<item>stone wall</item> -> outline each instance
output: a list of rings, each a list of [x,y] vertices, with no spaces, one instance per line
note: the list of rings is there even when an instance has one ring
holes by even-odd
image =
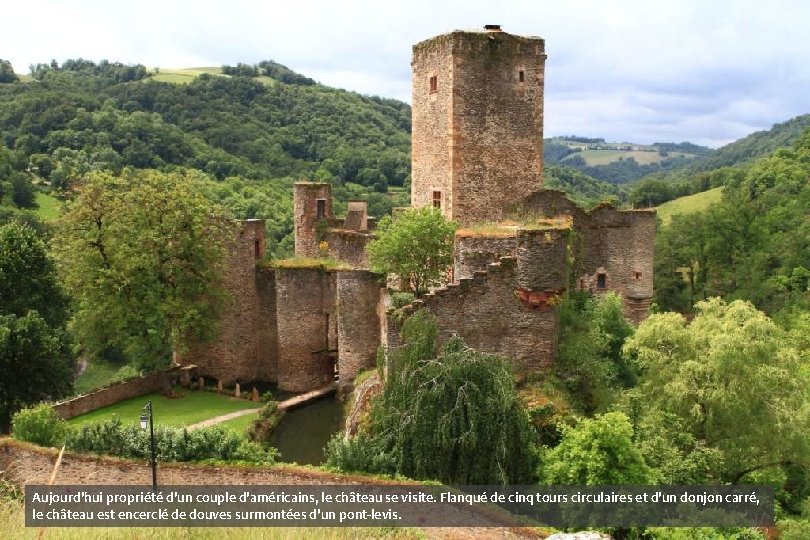
[[[486,272],[477,272],[473,278],[463,278],[459,283],[440,289],[403,309],[405,315],[423,307],[436,317],[439,329],[439,339],[441,343],[453,335],[458,335],[472,348],[483,352],[500,354],[513,362],[518,372],[537,371],[553,364],[556,347],[558,324],[556,310],[551,306],[534,307],[517,296],[517,260],[512,257],[503,257],[499,262],[489,265]],[[390,331],[386,337],[388,347],[396,347],[397,339],[391,332],[398,325],[390,313],[387,322]]]
[[[331,358],[337,353],[337,316],[335,308],[335,294],[336,282],[335,273],[318,268],[278,268],[276,272],[276,298],[279,354],[278,367],[278,385],[283,390],[303,392],[319,388],[334,380]]]
[[[358,371],[376,366],[376,354],[380,341],[380,326],[377,312],[380,294],[379,276],[368,271],[338,271],[336,281],[337,287],[338,337],[339,382],[341,392],[344,393],[351,388]]]
[[[180,376],[181,368],[174,367],[165,370],[148,374],[134,379],[109,386],[90,393],[53,404],[53,408],[62,419],[69,419],[117,403],[123,400],[130,399],[168,388],[170,388],[172,381]]]
[[[653,273],[655,226],[655,211],[620,211],[606,206],[599,207],[590,213],[582,232],[582,238],[584,253],[578,287],[587,289],[597,294],[607,290],[614,290],[625,299],[626,313],[631,320],[638,323],[646,317],[646,309],[653,294]],[[599,274],[604,274],[604,287],[600,287]]]
[[[475,271],[485,271],[489,264],[496,262],[503,256],[515,256],[517,244],[516,235],[501,237],[495,236],[465,235],[456,233],[454,244],[454,275],[455,281],[465,278],[473,278]]]
[[[240,381],[256,380],[273,371],[272,365],[275,361],[271,344],[274,339],[271,335],[260,339],[260,326],[266,331],[272,332],[272,321],[260,324],[268,315],[267,310],[261,310],[257,288],[257,262],[264,256],[265,238],[265,227],[263,219],[243,221],[230,250],[229,259],[223,278],[223,286],[228,295],[218,326],[217,335],[211,342],[192,344],[187,353],[178,355],[178,364],[197,364],[201,375],[221,380],[227,385]],[[263,353],[259,356],[260,340]]]
[[[434,191],[442,191],[442,207],[446,216],[463,224],[502,219],[504,209],[517,202],[527,193],[542,188],[544,53],[544,41],[539,38],[515,36],[504,32],[468,32],[456,31],[418,43],[413,49],[412,205],[418,207],[432,204]],[[437,77],[436,89],[432,90],[430,77]]]
[[[366,245],[373,239],[372,235],[367,233],[344,229],[329,229],[326,234],[326,240],[328,247],[330,257],[336,260],[347,264],[355,269],[368,269],[370,266],[368,255],[365,250]]]
[[[257,353],[256,358],[257,362],[256,379],[268,382],[278,382],[278,339],[276,309],[276,286],[275,271],[270,268],[261,267],[257,269],[255,284],[258,298],[258,319],[256,323],[257,341]]]
[[[318,237],[318,223],[321,219],[318,215],[318,201],[322,201],[323,214],[322,219],[329,220],[333,218],[332,207],[331,185],[326,183],[299,182],[294,184],[294,225],[295,253],[296,257],[319,258],[319,244],[322,239]]]

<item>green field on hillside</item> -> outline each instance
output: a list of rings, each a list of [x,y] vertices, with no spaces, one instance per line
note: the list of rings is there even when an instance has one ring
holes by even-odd
[[[600,150],[589,150],[573,153],[567,156],[562,160],[563,165],[568,160],[576,156],[582,157],[589,166],[605,165],[617,161],[621,158],[626,159],[633,158],[638,164],[643,165],[659,162],[663,159],[658,151],[647,151],[633,150],[635,151],[610,149]],[[667,157],[687,156],[687,154],[676,152],[670,152]]]
[[[253,409],[260,408],[262,404],[208,391],[193,391],[179,390],[176,398],[168,398],[158,393],[151,394],[122,401],[104,408],[70,419],[69,423],[76,426],[80,426],[110,419],[116,414],[124,424],[136,424],[139,420],[143,408],[147,401],[151,400],[153,404],[154,420],[157,425],[181,427],[189,425],[221,415],[246,409]]]
[[[60,213],[60,203],[58,199],[46,193],[40,192],[36,192],[36,203],[38,204],[38,208],[36,212],[39,218],[45,221],[56,219]]]
[[[720,201],[723,187],[719,187],[703,192],[678,198],[663,204],[657,208],[658,216],[662,218],[662,222],[665,226],[671,221],[672,217],[677,214],[690,214],[704,210],[712,204]]]
[[[196,67],[192,68],[160,68],[159,72],[151,74],[149,78],[154,81],[181,84],[187,84],[191,82],[200,75],[207,74],[225,77],[230,77],[230,75],[223,75],[221,67]],[[277,82],[273,79],[266,76],[253,77],[253,79],[266,85],[271,86]]]

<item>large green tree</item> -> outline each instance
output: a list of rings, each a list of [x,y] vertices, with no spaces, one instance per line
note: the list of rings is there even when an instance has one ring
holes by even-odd
[[[736,301],[729,304],[716,298],[696,305],[697,315],[691,323],[676,313],[653,315],[643,323],[625,345],[625,352],[636,361],[642,373],[639,388],[641,409],[666,413],[665,423],[673,426],[672,434],[685,433],[690,440],[669,446],[689,447],[703,455],[698,461],[714,463],[714,480],[736,483],[752,472],[771,467],[797,464],[810,465],[810,374],[806,358],[807,338],[802,341],[795,334],[786,332],[748,302]]]
[[[376,237],[367,247],[372,270],[376,272],[395,274],[403,280],[403,285],[417,294],[425,293],[431,286],[439,285],[446,281],[447,272],[453,261],[453,242],[456,224],[445,219],[439,210],[432,207],[425,207],[417,209],[411,209],[397,214],[395,219],[387,215],[379,224],[376,231]]]
[[[91,353],[99,353],[111,345],[121,348],[141,367],[152,367],[166,363],[172,350],[183,350],[191,340],[203,340],[212,336],[223,296],[219,282],[229,244],[234,238],[234,222],[224,216],[222,210],[203,195],[201,180],[197,175],[140,171],[117,177],[104,173],[91,174],[79,187],[77,196],[69,203],[59,224],[55,245],[65,282],[76,299],[76,312],[72,327],[80,344]]]
[[[0,431],[7,428],[10,415],[21,407],[34,403],[46,397],[62,397],[70,391],[72,378],[69,341],[65,328],[67,317],[67,298],[57,283],[54,266],[46,254],[45,244],[33,229],[27,225],[12,221],[0,227]]]

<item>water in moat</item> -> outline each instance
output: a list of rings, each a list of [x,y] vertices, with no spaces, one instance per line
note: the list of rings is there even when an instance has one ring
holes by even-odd
[[[336,433],[342,429],[342,410],[343,404],[333,396],[327,396],[292,410],[288,410],[272,434],[270,444],[278,448],[281,454],[280,461],[315,465],[323,463],[325,458],[324,449],[330,438]]]

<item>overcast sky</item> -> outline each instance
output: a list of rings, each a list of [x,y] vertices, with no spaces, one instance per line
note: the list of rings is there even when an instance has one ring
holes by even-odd
[[[18,73],[27,73],[29,64],[81,57],[167,67],[214,66],[273,59],[330,86],[410,101],[410,55],[412,43],[455,29],[479,29],[485,24],[501,24],[505,32],[545,37],[548,57],[546,71],[546,136],[573,134],[630,142],[685,141],[716,147],[810,110],[810,2],[803,0],[716,1],[712,0],[637,1],[457,0],[361,1],[259,0],[141,0],[134,2],[111,0],[4,0],[0,5],[0,58],[9,59]]]

